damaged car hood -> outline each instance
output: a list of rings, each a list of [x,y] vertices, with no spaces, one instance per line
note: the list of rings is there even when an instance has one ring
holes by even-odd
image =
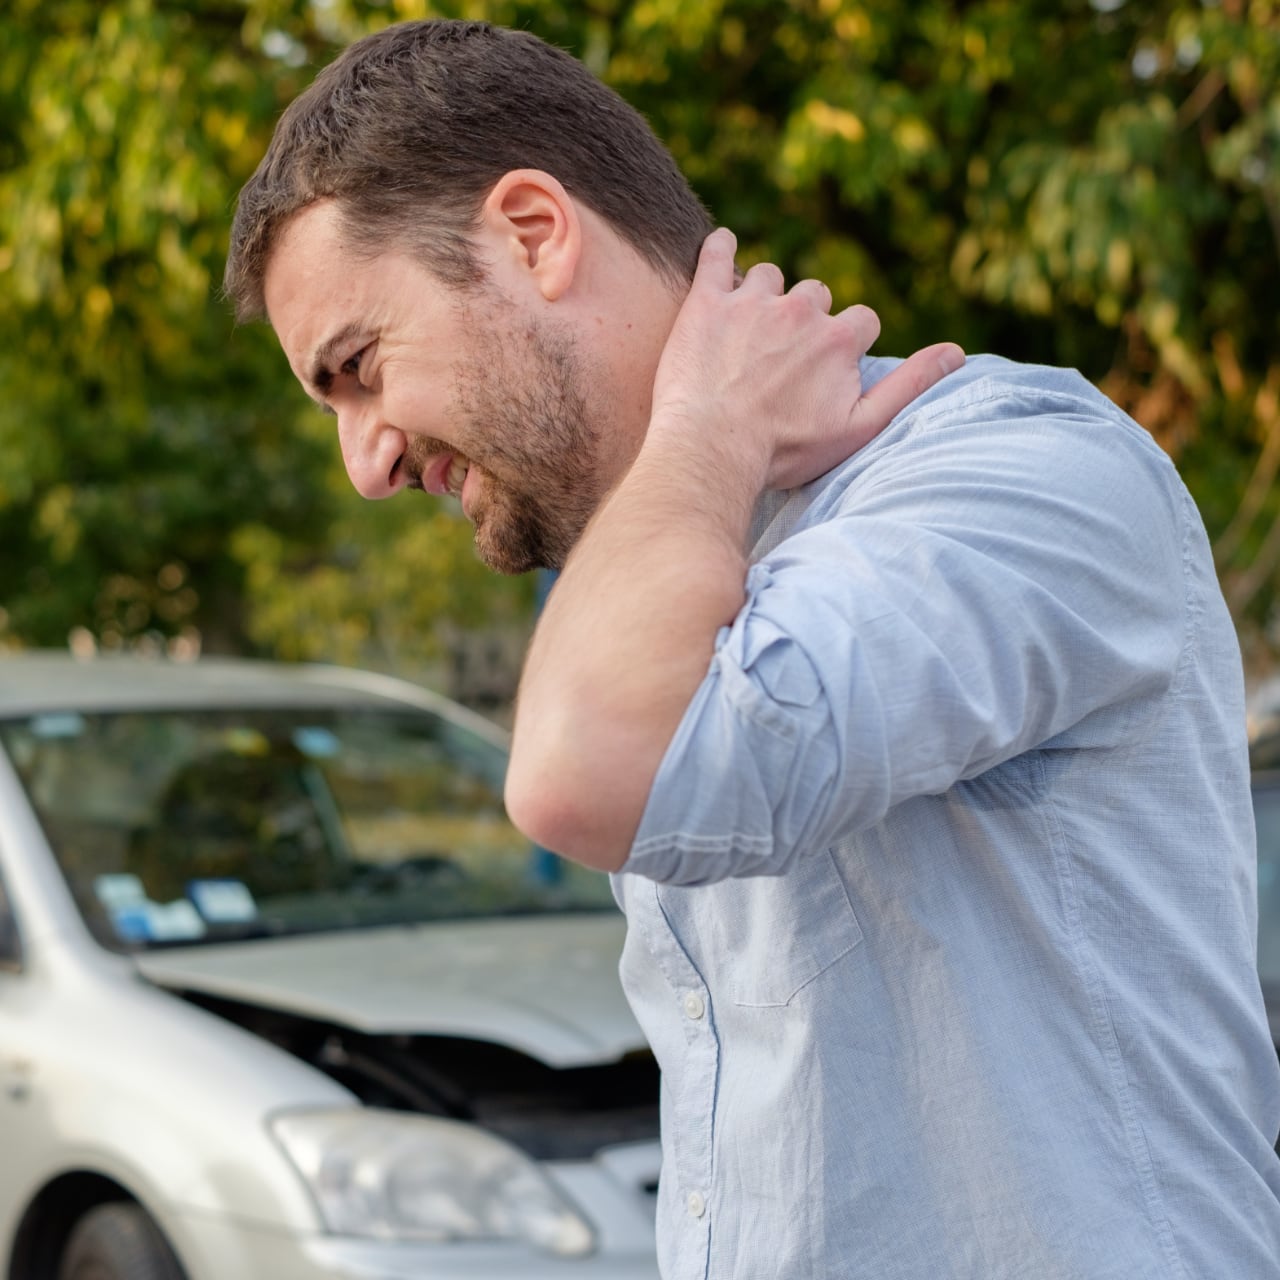
[[[134,960],[145,979],[166,988],[209,995],[319,1019],[367,1033],[456,1036],[504,1044],[559,1068],[612,1061],[646,1044],[623,994],[616,970],[626,926],[621,916],[604,913],[443,923],[316,934],[138,953]]]

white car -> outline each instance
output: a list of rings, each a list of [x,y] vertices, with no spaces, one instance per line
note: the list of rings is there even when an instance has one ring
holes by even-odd
[[[658,1074],[616,978],[623,928],[605,877],[551,860],[514,832],[500,807],[506,738],[486,722],[415,686],[362,672],[223,660],[188,663],[33,654],[0,658],[0,1280],[511,1280],[655,1280]]]

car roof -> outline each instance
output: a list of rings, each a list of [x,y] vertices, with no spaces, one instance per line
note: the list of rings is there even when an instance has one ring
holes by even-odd
[[[299,664],[228,657],[203,657],[188,661],[124,654],[98,654],[85,658],[57,651],[27,651],[0,655],[0,720],[53,712],[105,713],[138,710],[186,710],[203,708],[326,707],[374,707],[428,710],[475,730],[499,745],[508,746],[507,735],[491,722],[444,697],[408,681],[374,672],[323,664]]]

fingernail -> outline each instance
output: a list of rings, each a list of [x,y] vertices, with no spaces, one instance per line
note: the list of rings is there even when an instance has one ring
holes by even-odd
[[[952,345],[944,348],[939,356],[939,361],[945,375],[956,371],[964,366],[966,362],[966,353],[957,346]]]

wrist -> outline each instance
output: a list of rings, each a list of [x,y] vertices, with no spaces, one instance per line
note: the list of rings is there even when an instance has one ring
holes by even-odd
[[[675,503],[724,517],[744,533],[766,485],[771,458],[748,433],[735,430],[731,422],[710,427],[706,418],[697,418],[671,410],[654,413],[632,469],[640,476],[659,484]]]

